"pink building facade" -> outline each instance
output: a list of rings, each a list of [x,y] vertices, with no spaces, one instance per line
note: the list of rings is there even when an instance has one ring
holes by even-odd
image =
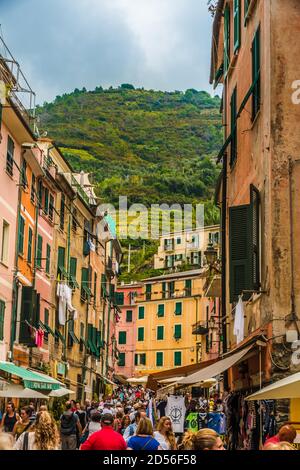
[[[116,374],[128,378],[134,376],[135,364],[136,331],[137,313],[136,296],[142,293],[142,283],[133,283],[131,284],[118,286],[117,291],[117,302],[121,312],[119,321],[116,326],[116,336],[119,354],[119,360],[116,369]]]

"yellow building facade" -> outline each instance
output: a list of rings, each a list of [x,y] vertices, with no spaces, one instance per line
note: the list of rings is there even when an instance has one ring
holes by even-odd
[[[206,281],[204,269],[184,272],[157,277],[144,280],[143,292],[137,298],[136,344],[135,365],[135,376],[142,376],[156,372],[197,363],[201,357],[201,352],[203,345],[203,337],[193,334],[193,325],[205,320],[205,300],[203,296],[203,289]]]

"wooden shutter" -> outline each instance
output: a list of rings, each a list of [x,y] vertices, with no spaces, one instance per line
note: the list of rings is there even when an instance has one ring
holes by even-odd
[[[240,24],[241,26],[241,0],[234,0],[234,52],[236,52],[239,48],[240,47],[241,29]]]
[[[174,336],[175,339],[181,339],[182,335],[182,326],[180,325],[175,325]]]
[[[23,254],[24,250],[24,236],[25,222],[24,218],[20,215],[19,220],[19,224],[18,243],[18,252],[21,254]]]
[[[119,353],[119,357],[118,364],[119,367],[124,367],[125,365],[125,353]]]
[[[181,302],[177,302],[175,308],[175,314],[177,315],[181,315],[182,313],[182,304]]]
[[[50,274],[50,269],[51,253],[51,247],[48,243],[47,245],[46,256],[46,269],[45,269],[47,274]]]
[[[159,306],[158,304],[158,313],[157,311],[158,317],[164,317],[164,306],[165,308],[164,304],[160,304]]]
[[[253,290],[259,290],[261,285],[260,280],[260,194],[258,190],[251,184],[250,191],[252,226],[252,248],[251,252],[252,256],[252,278]]]
[[[158,326],[157,329],[157,340],[163,340],[164,338],[164,326]]]
[[[70,276],[71,276],[75,279],[76,279],[77,267],[77,259],[73,257],[71,257],[70,260]]]
[[[157,352],[156,355],[156,366],[159,367],[163,366],[163,353],[161,352]]]
[[[260,82],[260,48],[261,50],[260,41],[260,26],[256,32],[252,45],[252,78],[253,86],[252,109],[252,120],[254,120],[260,108],[261,87]]]
[[[237,86],[232,93],[231,102],[231,137],[232,135],[231,142],[231,152],[230,165],[232,166],[235,162],[237,158]]]
[[[38,235],[37,252],[37,256],[36,263],[37,267],[41,268],[42,264],[42,247],[43,241],[42,236]]]
[[[226,5],[224,13],[224,73],[226,76],[229,67],[230,61],[230,10],[229,5]]]
[[[29,324],[33,327],[37,328],[39,324],[40,295],[31,287],[23,286],[22,290],[21,313],[20,323],[20,327],[19,344],[25,344],[29,346],[35,346],[35,342],[31,335]]]
[[[138,328],[138,341],[144,341],[144,329],[145,328],[142,327]]]
[[[144,314],[145,310],[144,306],[139,306],[139,311],[138,318],[140,319],[144,319]]]
[[[27,259],[28,263],[32,264],[32,244],[33,232],[31,228],[32,227],[29,227],[28,236],[28,246]]]
[[[4,327],[5,309],[5,302],[1,300],[0,301],[0,341],[3,341],[4,337]]]
[[[175,352],[174,353],[174,366],[181,366],[182,362],[182,355],[181,351],[177,351]]]
[[[126,332],[122,331],[120,331],[119,334],[119,339],[118,343],[121,344],[126,344],[126,336],[127,336]]]
[[[146,287],[146,300],[151,300],[151,296],[152,286],[151,284],[147,284]]]
[[[230,207],[229,210],[230,224],[229,228],[230,260],[230,301],[231,303],[238,300],[239,295],[246,290],[253,290],[252,278],[251,255],[252,222],[251,219],[251,206],[249,205]],[[250,297],[246,293],[243,298],[245,300]]]
[[[132,310],[127,310],[126,313],[126,322],[132,322],[133,313]]]

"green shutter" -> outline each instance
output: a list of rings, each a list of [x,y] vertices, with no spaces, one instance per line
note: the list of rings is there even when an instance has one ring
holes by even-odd
[[[89,269],[87,268],[82,268],[81,273],[81,299],[84,301],[88,300],[89,301],[91,295],[91,291],[89,287]]]
[[[135,366],[138,366],[138,359],[139,355],[137,354],[135,354],[135,359],[134,357],[135,361]]]
[[[251,249],[252,263],[252,282],[253,290],[259,291],[261,286],[260,279],[260,237],[261,239],[260,230],[260,194],[258,190],[251,184],[250,191],[251,211],[252,233],[252,237],[251,241],[252,245]]]
[[[46,269],[45,269],[47,274],[50,274],[50,268],[51,252],[51,247],[48,243],[47,245],[46,254]]]
[[[6,166],[6,170],[12,177],[13,173],[14,155],[14,142],[10,136],[8,136],[7,147],[7,155]]]
[[[1,300],[0,301],[0,341],[3,341],[4,337],[4,327],[5,309],[5,302]]]
[[[248,18],[248,13],[250,2],[250,0],[244,0],[244,24],[246,27]]]
[[[182,313],[182,304],[181,302],[177,302],[175,306],[175,315],[181,315]]]
[[[71,257],[70,260],[70,285],[72,289],[79,288],[79,285],[76,279],[77,271],[77,259],[73,257]]]
[[[232,303],[237,300],[244,290],[253,290],[253,286],[251,281],[252,277],[251,256],[251,240],[252,236],[251,209],[251,205],[246,205],[244,206],[238,206],[229,208],[229,232],[230,258],[230,277],[229,281],[230,289],[230,302]],[[246,300],[247,296],[242,298]]]
[[[40,296],[32,287],[23,286],[22,289],[21,309],[20,322],[20,326],[19,343],[34,347],[35,345],[35,341],[31,334],[30,327],[39,328]]]
[[[119,353],[118,366],[120,367],[124,367],[125,365],[125,353]]]
[[[116,292],[116,304],[119,305],[124,305],[124,293],[122,292]]]
[[[181,339],[182,337],[182,326],[180,325],[175,325],[174,334],[174,338],[177,339]]]
[[[164,338],[164,326],[158,326],[157,329],[157,340],[163,340]]]
[[[101,277],[101,296],[102,298],[107,297],[107,287],[106,289],[107,280],[105,274],[102,274]]]
[[[29,227],[28,234],[28,244],[27,259],[28,263],[32,264],[32,246],[33,232],[31,228],[32,227]]]
[[[18,244],[18,252],[19,254],[23,254],[24,252],[24,236],[25,222],[24,218],[20,215],[19,220],[19,225]]]
[[[138,330],[138,341],[144,341],[144,327],[139,327]]]
[[[182,355],[181,351],[177,351],[175,352],[174,353],[174,366],[181,366],[182,364]]]
[[[95,307],[97,300],[97,274],[95,271],[94,276],[94,300],[93,298],[94,305]]]
[[[165,308],[164,304],[160,304],[159,306],[158,304],[158,309],[157,313],[158,317],[164,317],[164,306]]]
[[[133,317],[133,313],[132,310],[127,310],[126,313],[126,322],[132,322]]]
[[[47,214],[48,214],[49,210],[49,192],[48,188],[44,188],[44,213]]]
[[[159,367],[163,366],[163,352],[157,352],[156,355],[156,366]]]
[[[252,77],[253,89],[252,112],[252,120],[254,120],[260,108],[261,89],[260,78],[260,51],[261,47],[260,42],[260,26],[256,32],[252,45]]]
[[[126,344],[127,334],[126,332],[122,331],[119,332],[119,337],[118,344]]]
[[[143,306],[139,306],[138,320],[139,319],[141,320],[145,318],[145,307]]]
[[[232,135],[231,142],[231,152],[230,165],[232,166],[235,162],[237,158],[237,86],[232,93],[231,102],[231,137]]]
[[[224,73],[226,77],[226,73],[227,74],[230,62],[230,8],[228,4],[227,3],[224,13]]]
[[[65,248],[59,246],[58,249],[58,260],[57,264],[58,268],[58,272],[57,273],[62,277],[60,278],[67,277],[67,273],[65,269]]]
[[[234,11],[234,52],[235,52],[239,49],[240,45],[241,33],[241,0],[234,0],[234,7],[233,5]]]
[[[142,354],[140,354],[140,365],[146,365],[146,354],[144,353]]]
[[[162,298],[165,299],[166,297],[167,290],[167,286],[166,282],[163,282],[162,285]]]
[[[193,280],[189,279],[185,281],[185,296],[191,296],[192,294],[192,281]]]
[[[93,335],[92,338],[94,347],[95,355],[98,359],[100,356],[100,347],[97,346],[97,335],[98,331],[96,327],[93,326],[92,335]]]
[[[173,281],[169,283],[169,292],[171,298],[174,295],[175,291],[175,281]]]
[[[42,236],[38,235],[37,247],[37,251],[36,266],[39,268],[43,267],[42,266],[42,250],[43,240]]]
[[[151,284],[147,284],[146,287],[146,298],[147,302],[149,300],[151,300],[152,285]]]

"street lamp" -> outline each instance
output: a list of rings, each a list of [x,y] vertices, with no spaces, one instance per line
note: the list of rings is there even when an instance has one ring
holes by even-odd
[[[218,253],[216,249],[215,250],[212,243],[209,243],[209,244],[204,254],[206,258],[207,262],[210,266],[211,267],[216,263],[218,254]]]

